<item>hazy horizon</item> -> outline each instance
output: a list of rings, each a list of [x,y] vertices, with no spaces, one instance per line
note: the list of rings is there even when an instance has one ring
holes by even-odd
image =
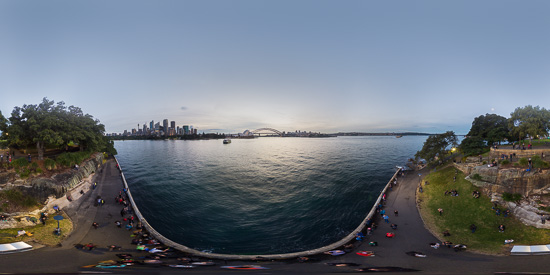
[[[7,1],[0,1],[0,69],[1,113],[8,118],[14,106],[40,103],[43,97],[79,107],[105,124],[107,133],[120,132],[165,119],[176,121],[178,126],[193,125],[200,131],[233,133],[267,127],[283,131],[342,132],[415,132],[438,133],[450,130],[466,135],[474,118],[489,112],[508,117],[515,108],[550,103],[550,54],[550,36],[546,35],[550,22],[548,1],[410,1],[377,2],[373,1],[117,1]]]

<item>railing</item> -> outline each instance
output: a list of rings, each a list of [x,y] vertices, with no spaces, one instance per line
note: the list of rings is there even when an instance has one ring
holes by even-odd
[[[129,187],[122,171],[120,164],[116,158],[114,158],[119,168],[124,185],[127,191],[128,196],[134,212],[137,217],[148,232],[163,244],[183,252],[189,253],[193,255],[207,258],[229,260],[254,260],[259,258],[273,260],[295,258],[319,254],[331,250],[336,249],[348,243],[352,240],[356,238],[356,234],[362,231],[366,225],[368,220],[372,218],[376,211],[376,206],[379,205],[382,200],[383,195],[387,190],[402,168],[399,168],[381,192],[373,207],[365,218],[355,230],[341,240],[323,247],[315,249],[298,252],[277,254],[259,255],[240,255],[213,253],[207,253],[190,248],[175,242],[165,237],[154,229],[140,212],[134,200]]]

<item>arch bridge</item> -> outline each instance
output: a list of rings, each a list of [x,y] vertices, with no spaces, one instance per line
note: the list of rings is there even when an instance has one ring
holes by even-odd
[[[280,136],[284,135],[283,134],[282,132],[272,128],[260,128],[249,132],[253,133],[251,134],[256,134],[260,135],[261,133],[266,131],[269,132],[276,134]]]

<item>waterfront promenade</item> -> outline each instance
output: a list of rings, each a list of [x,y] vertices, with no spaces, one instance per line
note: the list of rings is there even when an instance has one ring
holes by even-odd
[[[386,211],[390,217],[389,221],[398,225],[395,237],[391,239],[385,238],[385,233],[395,231],[387,224],[378,219],[378,227],[367,241],[362,242],[353,252],[341,256],[315,255],[310,257],[316,260],[300,264],[297,260],[267,261],[215,261],[217,266],[196,268],[185,272],[202,273],[228,273],[228,271],[220,269],[220,265],[258,264],[270,268],[261,273],[294,274],[305,273],[320,274],[353,272],[357,267],[335,267],[326,265],[327,262],[353,262],[365,267],[382,267],[387,266],[416,269],[423,274],[493,274],[497,272],[547,272],[548,268],[542,263],[548,260],[550,256],[494,256],[480,255],[467,252],[456,252],[443,246],[437,250],[430,247],[429,243],[438,241],[424,226],[416,208],[415,191],[419,181],[419,173],[425,175],[427,171],[409,171],[405,177],[398,179],[398,185],[387,194]],[[43,248],[21,253],[0,255],[0,273],[71,273],[92,270],[80,268],[103,260],[116,259],[115,254],[120,252],[109,252],[105,246],[113,244],[123,246],[123,253],[131,253],[136,256],[143,256],[149,254],[135,250],[135,245],[130,244],[131,238],[129,232],[114,225],[114,221],[120,218],[120,205],[114,203],[114,198],[122,188],[120,174],[113,161],[109,161],[96,176],[98,187],[71,204],[66,211],[74,222],[75,229],[60,247]],[[118,269],[109,269],[108,272],[137,273],[179,273],[183,271],[162,267],[135,266]],[[87,251],[74,249],[73,244],[93,242],[98,245],[98,249]],[[374,250],[376,257],[362,257],[354,253],[361,250]],[[93,200],[99,195],[105,199],[106,204],[101,207],[93,207]],[[419,258],[406,255],[407,251],[418,251],[426,254],[427,258]],[[377,241],[380,246],[374,247],[368,246],[368,241]],[[101,225],[98,229],[92,229],[91,224],[95,221]],[[399,217],[393,217],[393,209],[399,210]],[[92,269],[99,272],[107,270]]]

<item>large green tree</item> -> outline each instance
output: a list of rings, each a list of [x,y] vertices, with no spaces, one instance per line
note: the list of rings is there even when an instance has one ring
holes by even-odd
[[[472,126],[467,136],[470,137],[478,137],[485,141],[490,145],[495,143],[500,142],[509,138],[508,120],[504,117],[494,114],[486,114],[475,118],[472,124]]]
[[[538,136],[547,136],[550,129],[550,112],[544,108],[540,108],[539,106],[534,106],[528,105],[523,108],[519,107],[515,109],[515,111],[511,113],[511,117],[508,121],[509,128],[511,129],[511,133],[515,138],[517,137],[520,141],[528,136],[532,138],[536,138]]]
[[[415,154],[415,158],[421,158],[425,159],[429,163],[434,163],[438,158],[440,159],[447,153],[450,146],[456,146],[458,142],[458,139],[453,131],[447,131],[446,133],[434,135],[429,136],[425,142],[422,149]]]
[[[8,123],[7,119],[3,116],[1,110],[0,113],[0,133],[1,131],[3,136],[8,124],[6,123]]]
[[[43,159],[44,152],[46,147],[62,148],[71,142],[79,144],[81,150],[100,151],[106,151],[116,154],[113,145],[104,136],[104,126],[87,114],[83,114],[80,108],[72,106],[67,108],[64,102],[60,102],[56,103],[45,98],[39,105],[24,105],[21,107],[15,107],[12,113],[7,126],[5,135],[10,146],[21,147],[36,146],[38,154],[38,159]]]

